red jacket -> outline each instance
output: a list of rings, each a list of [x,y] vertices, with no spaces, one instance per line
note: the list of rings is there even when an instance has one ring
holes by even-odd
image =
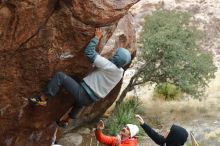
[[[96,130],[95,133],[97,140],[101,143],[106,145],[107,146],[115,146],[116,142],[116,137],[112,136],[107,136],[103,134],[101,130]],[[138,143],[137,138],[128,138],[130,139],[122,140],[121,143],[117,146],[137,146]]]

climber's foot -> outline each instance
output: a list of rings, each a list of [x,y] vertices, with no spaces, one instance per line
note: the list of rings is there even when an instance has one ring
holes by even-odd
[[[45,106],[47,106],[47,100],[42,100],[41,96],[36,96],[28,98],[30,102],[36,105]],[[44,97],[43,96],[43,98],[44,98]]]

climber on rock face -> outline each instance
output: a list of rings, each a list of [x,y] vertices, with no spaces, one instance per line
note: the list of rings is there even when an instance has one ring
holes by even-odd
[[[124,70],[123,67],[131,62],[131,54],[127,49],[123,48],[118,48],[112,58],[109,60],[103,57],[97,53],[95,49],[98,44],[100,39],[102,36],[102,31],[100,28],[96,28],[95,35],[90,41],[84,51],[85,54],[94,65],[95,65],[96,69],[85,77],[80,83],[76,82],[74,79],[62,72],[58,72],[53,76],[51,80],[47,86],[46,92],[42,95],[29,98],[29,101],[37,105],[46,106],[49,99],[57,94],[61,86],[65,88],[74,98],[74,103],[73,107],[71,111],[65,119],[59,120],[57,122],[58,125],[63,127],[67,126],[71,119],[76,119],[78,114],[83,107],[89,105],[94,102],[102,98],[106,97],[107,94],[116,86],[118,82],[122,79]]]

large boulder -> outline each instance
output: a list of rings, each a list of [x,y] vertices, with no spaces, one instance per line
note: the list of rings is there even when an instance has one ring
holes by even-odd
[[[0,2],[0,89],[0,145],[5,146],[47,146],[51,144],[53,135],[56,128],[55,120],[65,113],[72,105],[74,101],[72,97],[63,90],[55,97],[50,100],[47,107],[38,107],[28,104],[27,97],[40,94],[43,90],[51,76],[58,71],[62,71],[74,77],[79,81],[94,68],[85,56],[83,52],[84,48],[93,36],[96,27],[104,26],[104,35],[97,48],[98,53],[103,51],[107,57],[111,57],[112,54],[117,47],[127,47],[134,56],[135,53],[134,42],[135,44],[134,29],[129,21],[133,18],[128,13],[129,8],[140,0],[113,1],[105,0],[101,1],[93,0],[65,0],[61,1],[55,0],[27,0],[23,1],[15,0],[9,0]],[[86,108],[81,112],[80,117],[84,117],[81,123],[87,122],[102,114],[115,100],[120,90],[121,81],[106,98]],[[103,48],[117,27],[119,20],[124,16],[123,29],[123,34],[117,35],[112,42],[113,49]]]
[[[64,136],[64,137],[60,139],[59,139],[58,143],[63,146],[78,146],[82,143],[83,139],[83,138],[80,134],[76,133],[69,133],[65,135]]]

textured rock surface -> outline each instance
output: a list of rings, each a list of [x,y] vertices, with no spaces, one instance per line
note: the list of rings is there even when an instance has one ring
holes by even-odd
[[[66,134],[63,139],[62,137],[58,142],[60,145],[67,146],[79,146],[82,142],[83,139],[81,135],[77,133],[68,133],[70,134]]]
[[[83,1],[79,0],[66,0],[62,1],[52,0],[26,0],[20,1],[16,0],[0,1],[0,98],[0,145],[13,146],[11,145],[22,146],[46,146],[51,144],[52,138],[56,125],[54,122],[55,118],[59,117],[71,107],[73,100],[65,91],[61,91],[57,97],[50,101],[47,107],[35,107],[28,104],[27,100],[27,96],[39,94],[45,86],[50,77],[57,71],[62,71],[73,76],[80,81],[86,74],[92,70],[92,66],[82,52],[87,44],[94,34],[95,27],[101,26],[105,26],[104,30],[105,34],[102,39],[97,49],[98,52],[104,51],[106,56],[110,57],[114,49],[102,49],[114,31],[120,18],[126,15],[129,8],[139,0],[128,0],[124,1],[110,0],[106,0],[102,1],[92,0]],[[82,121],[87,121],[92,119],[105,111],[115,100],[119,92],[121,83],[119,83],[117,87],[103,100],[84,109],[80,117],[87,117]],[[115,47],[125,45],[134,55],[135,51],[133,47],[135,37],[131,35],[134,31],[130,22],[131,15],[127,15],[124,24],[125,31],[119,38],[115,37],[116,43]]]

